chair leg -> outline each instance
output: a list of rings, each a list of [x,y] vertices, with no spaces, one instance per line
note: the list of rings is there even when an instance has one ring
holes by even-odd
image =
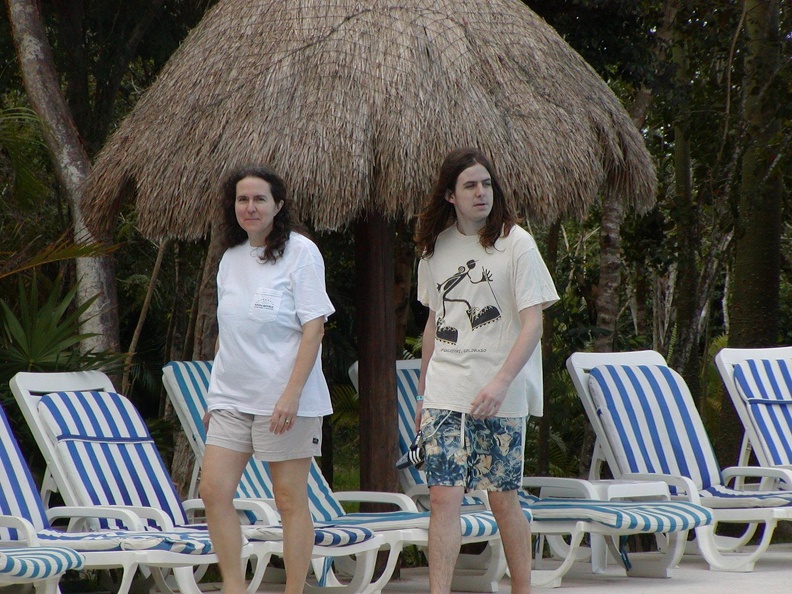
[[[748,552],[742,553],[733,553],[728,550],[724,551],[717,546],[718,538],[715,532],[716,524],[696,529],[696,538],[700,552],[710,566],[711,570],[735,572],[749,572],[753,571],[756,560],[768,549],[777,523],[775,517],[765,521],[764,531],[759,543]]]

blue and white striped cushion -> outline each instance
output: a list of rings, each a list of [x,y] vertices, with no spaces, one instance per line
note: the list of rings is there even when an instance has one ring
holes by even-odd
[[[91,532],[63,532],[50,529],[37,532],[40,541],[49,544],[67,547],[80,552],[134,550],[166,550],[171,552],[189,554],[209,554],[213,552],[210,538],[207,531],[185,529],[174,531],[161,531],[155,530],[138,532],[130,531],[117,531],[107,530]]]
[[[347,523],[382,531],[391,530],[417,528],[428,529],[430,516],[429,512],[383,512],[379,513],[350,513],[341,518],[335,520],[336,524]],[[487,511],[473,511],[462,513],[460,517],[460,524],[463,537],[479,537],[483,538],[497,534],[497,524],[491,512]],[[524,510],[529,520],[531,519],[530,510]]]
[[[341,517],[336,518],[333,523],[337,525],[349,525],[364,526],[375,530],[382,531],[403,529],[420,528],[428,529],[429,525],[429,512],[389,511],[387,512],[374,512],[370,513],[362,512],[358,512],[348,513]]]
[[[26,462],[21,453],[18,443],[11,430],[4,410],[0,406],[0,469],[3,477],[13,477],[13,480],[0,480],[0,514],[20,517],[30,521],[36,531],[49,528],[49,523],[46,517],[38,490]],[[0,528],[0,540],[16,540],[20,538],[16,529],[8,528]]]
[[[175,553],[194,555],[204,555],[213,553],[214,551],[208,532],[191,530],[179,530],[175,531],[152,531],[127,535],[121,542],[121,548],[126,551],[159,550]]]
[[[41,542],[46,544],[67,547],[74,550],[83,552],[96,551],[116,551],[121,550],[121,544],[124,538],[129,533],[121,531],[65,532],[53,529],[48,529],[37,532],[37,536]]]
[[[82,568],[84,560],[81,554],[67,548],[45,547],[30,547],[28,548],[14,548],[0,549],[0,583],[21,583],[32,582],[57,576],[69,570],[74,570]]]
[[[191,430],[197,433],[196,439],[197,443],[205,443],[205,429],[202,421],[206,410],[206,394],[208,390],[212,367],[212,361],[173,361],[164,366],[172,371],[179,389],[179,395],[184,402],[191,418]]]
[[[711,524],[713,519],[711,512],[701,506],[682,501],[652,501],[648,502],[583,500],[569,499],[540,499],[524,492],[520,492],[521,506],[529,508],[537,522],[558,520],[594,522],[622,532],[643,532],[660,533],[681,531]]]
[[[685,382],[675,371],[665,366],[651,365],[603,365],[591,370],[589,381],[590,392],[616,458],[619,468],[613,470],[621,473],[662,473],[689,477],[700,491],[723,483],[719,467],[702,422]]]
[[[749,360],[736,364],[734,370],[734,379],[739,393],[746,405],[761,443],[755,445],[763,450],[774,465],[792,465],[792,360]]]
[[[684,380],[672,369],[660,365],[620,366],[606,365],[593,368],[589,380],[590,391],[618,462],[620,472],[661,473],[689,477],[698,488],[702,505],[712,508],[724,508],[779,507],[792,505],[792,492],[766,492],[738,491],[725,486],[711,445],[700,417]]]
[[[399,454],[402,455],[407,452],[416,432],[415,423],[415,418],[417,407],[416,397],[421,363],[420,359],[415,360],[399,361],[396,369],[398,409],[398,424]],[[399,470],[399,478],[402,488],[407,491],[416,486],[426,484],[424,473],[412,466]]]
[[[75,488],[82,490],[81,499],[96,505],[128,505],[154,507],[163,510],[171,516],[175,525],[187,524],[187,517],[169,474],[141,416],[129,400],[115,393],[92,391],[88,392],[59,392],[43,396],[38,405],[41,418],[46,430],[57,439],[57,448]]]
[[[744,508],[767,507],[784,507],[792,505],[792,491],[773,491],[757,492],[748,490],[744,491],[735,490],[722,485],[716,485],[707,489],[700,491],[701,504],[711,508]]]
[[[313,543],[317,546],[334,547],[342,547],[365,542],[375,537],[374,531],[362,527],[347,526],[324,525],[314,527],[315,538]],[[253,525],[251,526],[243,526],[243,535],[251,541],[283,541],[283,527],[277,526]]]

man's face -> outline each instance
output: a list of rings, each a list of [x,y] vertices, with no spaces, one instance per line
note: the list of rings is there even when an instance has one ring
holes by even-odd
[[[450,203],[454,205],[458,221],[463,229],[473,229],[477,230],[483,227],[492,209],[493,199],[492,180],[489,172],[482,164],[475,164],[461,172],[457,179],[454,191],[447,198]]]

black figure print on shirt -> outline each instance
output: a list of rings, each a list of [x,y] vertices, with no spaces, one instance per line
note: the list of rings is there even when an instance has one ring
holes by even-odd
[[[474,331],[482,326],[495,321],[501,317],[496,296],[492,288],[492,272],[482,267],[480,278],[475,279],[471,273],[476,267],[476,260],[468,260],[464,266],[459,266],[456,273],[437,285],[442,300],[442,309],[436,321],[436,339],[451,344],[457,344],[460,329],[446,324],[445,319],[450,307],[460,307],[461,303],[466,309],[466,314],[470,324],[470,330]],[[488,283],[494,304],[473,304],[462,297],[465,293],[465,283],[475,284]]]

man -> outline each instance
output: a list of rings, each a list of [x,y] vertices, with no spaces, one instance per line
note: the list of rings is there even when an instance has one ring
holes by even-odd
[[[418,298],[431,311],[424,331],[417,421],[423,436],[431,506],[429,545],[430,593],[448,594],[461,540],[459,516],[464,490],[486,489],[510,569],[512,593],[530,593],[531,550],[530,526],[518,503],[517,490],[522,485],[526,416],[542,414],[541,336],[543,310],[559,298],[533,238],[517,224],[490,161],[476,148],[454,149],[444,160],[432,194],[420,217],[415,239],[422,255],[418,272]]]

